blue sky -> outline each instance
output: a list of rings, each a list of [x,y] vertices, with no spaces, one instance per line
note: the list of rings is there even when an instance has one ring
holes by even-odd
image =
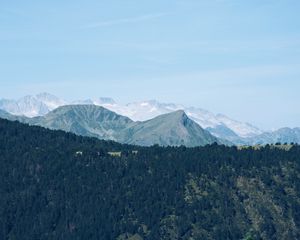
[[[283,126],[300,126],[300,1],[296,0],[255,0],[249,1],[239,0],[154,0],[150,1],[138,0],[112,0],[108,1],[90,0],[40,1],[34,0],[0,1],[0,98],[17,98],[27,94],[33,94],[46,91],[67,99],[87,98],[102,96],[109,96],[121,102],[128,102],[147,99],[155,99],[166,102],[173,102],[205,108],[216,113],[223,113],[238,120],[247,121],[265,129],[277,128]]]

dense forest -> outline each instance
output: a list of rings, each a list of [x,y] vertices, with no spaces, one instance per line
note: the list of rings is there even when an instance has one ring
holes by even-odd
[[[54,131],[0,119],[0,239],[15,240],[56,239],[116,239],[120,240],[194,239],[300,239],[300,147],[296,145],[285,148],[270,145],[260,148],[247,148],[227,147],[216,144],[193,148],[179,147],[140,147],[83,137],[61,131]]]

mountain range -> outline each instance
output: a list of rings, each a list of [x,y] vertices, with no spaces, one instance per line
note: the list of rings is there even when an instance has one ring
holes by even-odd
[[[135,121],[143,121],[148,120],[163,114],[173,112],[179,110],[184,110],[188,116],[196,122],[203,128],[219,129],[221,126],[235,132],[240,137],[250,137],[262,133],[261,130],[247,123],[243,123],[229,118],[221,114],[216,115],[204,109],[192,107],[186,107],[182,105],[170,103],[161,103],[155,100],[144,101],[125,104],[125,105],[117,103],[112,98],[106,98],[79,100],[68,102],[48,93],[41,93],[34,96],[29,95],[17,100],[5,99],[0,99],[0,109],[5,110],[5,111],[14,115],[23,115],[29,117],[43,116],[44,115],[58,107],[66,105],[91,104],[104,107],[121,115],[126,116]],[[213,133],[217,135],[217,130]]]
[[[271,144],[282,143],[300,143],[300,128],[281,128],[277,130],[272,132],[266,132],[258,136],[247,139],[245,140],[246,144],[251,145],[263,144],[267,143]]]
[[[182,145],[190,147],[199,146],[215,143],[227,143],[227,141],[218,139],[202,128],[192,120],[181,110],[161,115],[150,120],[144,121],[134,121],[124,116],[120,115],[100,106],[90,105],[68,105],[57,108],[44,116],[30,118],[23,116],[15,116],[0,110],[0,117],[11,120],[17,120],[21,122],[44,127],[49,129],[62,130],[84,136],[96,137],[105,140],[113,140],[117,142],[145,146],[149,146],[157,144],[163,146],[178,146]]]
[[[271,132],[266,132],[248,123],[244,123],[230,118],[222,114],[215,114],[201,108],[189,107],[177,104],[169,103],[161,103],[155,100],[144,101],[125,104],[119,104],[110,98],[106,98],[79,100],[68,102],[48,93],[41,93],[34,96],[26,96],[18,100],[0,99],[0,108],[11,115],[18,116],[18,120],[52,128],[74,132],[82,135],[95,136],[99,138],[115,140],[124,143],[129,143],[147,145],[153,142],[163,144],[180,145],[181,142],[186,143],[189,147],[199,143],[199,139],[195,140],[191,140],[195,136],[194,131],[187,130],[183,132],[180,127],[176,126],[181,120],[175,117],[181,114],[181,118],[187,118],[189,123],[194,123],[188,126],[196,130],[195,124],[198,124],[196,133],[203,139],[203,130],[207,139],[200,144],[212,142],[212,136],[220,142],[232,143],[239,145],[248,145],[263,144],[281,142],[291,142],[300,143],[300,134],[299,128],[284,128]],[[172,132],[162,132],[167,135],[165,140],[159,129],[165,124],[168,126],[172,125],[169,121],[174,122],[174,127],[179,131],[175,134]],[[88,112],[99,108],[87,108],[88,105],[101,106],[108,111],[101,110],[100,112]],[[112,114],[116,114],[114,121],[107,121]],[[81,122],[83,115],[86,119],[84,124]],[[182,137],[186,136],[184,140],[180,138],[177,139],[173,136]],[[73,113],[69,112],[72,105],[76,107],[72,109]],[[63,106],[69,106],[66,108],[59,108]],[[78,105],[84,105],[83,109]],[[207,132],[211,135],[207,138]],[[150,140],[145,139],[147,138],[151,136]]]

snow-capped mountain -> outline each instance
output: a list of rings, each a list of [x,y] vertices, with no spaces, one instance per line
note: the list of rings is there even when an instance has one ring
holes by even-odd
[[[35,98],[39,101],[43,103],[43,104],[47,106],[48,110],[51,111],[59,107],[67,104],[67,102],[55,96],[48,93],[41,93],[35,96]]]
[[[186,107],[182,105],[170,103],[171,104],[161,103],[153,100],[131,103],[124,106],[116,105],[116,104],[111,106],[105,105],[101,105],[122,115],[128,116],[130,118],[136,121],[143,121],[151,119],[160,115],[172,112],[179,110],[184,110],[188,116],[197,123],[204,129],[215,128],[222,126],[227,128],[233,131],[240,137],[244,138],[248,137],[252,137],[262,133],[262,131],[255,127],[250,124],[241,122],[229,118],[229,117],[220,114],[216,115],[206,110],[200,108],[190,107]],[[217,131],[213,133],[219,138]]]
[[[218,114],[217,116],[216,114],[216,119],[222,124],[217,124],[220,125],[224,125],[228,127],[228,128],[232,130],[239,135],[239,136],[244,138],[257,136],[258,135],[262,133],[264,131],[262,131],[256,127],[248,123],[241,122],[231,119],[224,115],[220,114]]]
[[[54,96],[47,93],[42,93],[35,96],[31,96],[29,95],[21,98],[17,100],[1,99],[0,102],[0,109],[4,110],[14,115],[23,115],[29,117],[42,116],[60,106],[67,104],[66,102]]]
[[[179,110],[183,110],[184,109],[180,106],[176,106],[175,104],[168,104],[160,103],[155,100],[151,100],[147,101],[137,102],[130,103],[125,106],[124,107],[122,111],[125,111],[125,114],[129,116],[132,119],[136,121],[143,121],[151,119],[160,115],[172,112]]]
[[[14,115],[24,115],[28,117],[32,117],[40,115],[43,115],[49,112],[48,107],[43,103],[37,100],[35,97],[31,96],[26,96],[16,101],[12,100],[4,99],[0,101],[0,108]]]
[[[237,138],[244,138],[253,137],[262,133],[262,131],[252,125],[234,120],[224,115],[218,114],[214,114],[204,109],[192,107],[187,107],[179,104],[167,103],[161,103],[155,100],[137,102],[129,103],[125,105],[117,103],[112,98],[105,98],[81,100],[70,102],[65,101],[53,95],[46,93],[42,93],[35,96],[27,96],[18,100],[8,100],[4,99],[0,100],[0,109],[4,110],[14,115],[23,115],[28,117],[43,116],[49,112],[61,106],[68,105],[84,105],[89,104],[101,106],[119,114],[130,118],[135,121],[145,121],[164,114],[180,110],[184,110],[189,118],[193,120],[203,128],[208,130],[217,137],[221,137],[226,139],[227,133],[231,133],[226,140],[235,140],[233,136],[235,133]]]

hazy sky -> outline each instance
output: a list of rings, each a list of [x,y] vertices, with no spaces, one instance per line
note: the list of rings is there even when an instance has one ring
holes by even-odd
[[[155,99],[165,102],[173,102],[205,108],[216,113],[223,113],[238,120],[247,121],[265,129],[277,128],[283,126],[300,126],[300,0],[294,0],[169,0],[53,0],[49,1],[27,0],[16,0],[12,1],[0,1],[0,98],[17,98],[27,94],[33,94],[46,91],[67,99],[87,98],[107,96],[124,103],[138,100]]]

